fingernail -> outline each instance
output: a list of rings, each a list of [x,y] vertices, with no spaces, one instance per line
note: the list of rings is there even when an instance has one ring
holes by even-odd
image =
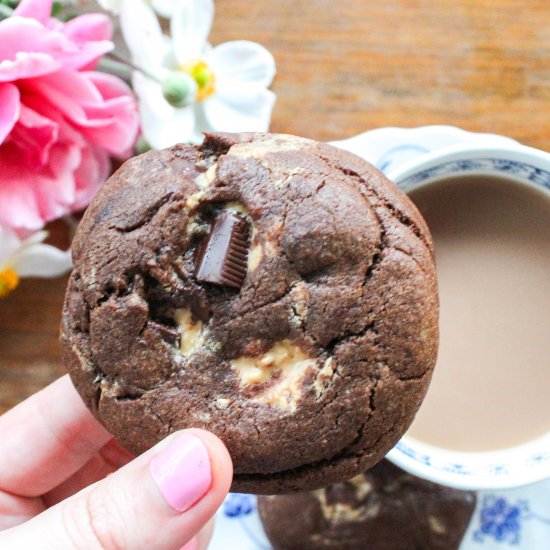
[[[186,511],[202,498],[211,486],[211,469],[209,456],[206,448],[200,439],[188,434],[182,434],[169,443],[150,463],[150,471],[153,479],[168,504],[178,512]]]

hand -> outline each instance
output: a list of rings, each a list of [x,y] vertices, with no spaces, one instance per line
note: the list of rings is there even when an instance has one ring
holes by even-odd
[[[219,439],[204,430],[186,430],[172,435],[134,460],[95,419],[82,402],[69,378],[65,376],[0,417],[0,548],[23,550],[33,548],[93,550],[143,549],[170,550],[206,548],[211,534],[211,519],[227,494],[231,482],[232,466],[229,454]]]

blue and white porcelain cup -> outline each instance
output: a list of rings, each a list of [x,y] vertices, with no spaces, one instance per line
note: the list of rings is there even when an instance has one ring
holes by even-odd
[[[511,488],[529,484],[550,477],[550,432],[543,436],[524,444],[506,449],[487,452],[458,452],[430,446],[405,435],[387,457],[393,463],[412,474],[431,481],[452,487],[471,490]],[[437,181],[464,175],[481,175],[507,178],[527,186],[535,186],[550,196],[550,154],[498,137],[484,139],[448,146],[405,162],[388,171],[388,176],[406,192]]]

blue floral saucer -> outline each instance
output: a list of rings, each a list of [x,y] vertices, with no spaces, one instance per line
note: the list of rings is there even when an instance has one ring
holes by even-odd
[[[548,550],[550,546],[550,479],[524,488],[491,492],[483,491],[478,494],[478,503],[470,524],[459,550],[504,550],[508,548],[519,550]],[[256,497],[252,495],[230,494],[219,512],[210,550],[267,550],[271,548],[263,530],[257,510]]]
[[[550,478],[542,482],[515,489],[479,492],[476,509],[459,550],[504,550],[508,548],[519,550],[550,550]],[[395,168],[403,162],[445,146],[466,142],[488,141],[510,143],[508,138],[484,134],[475,134],[448,126],[427,126],[413,129],[381,128],[332,144],[358,154],[385,172]],[[230,494],[219,511],[210,550],[270,550],[270,545],[265,535],[257,512],[256,497],[250,495]]]

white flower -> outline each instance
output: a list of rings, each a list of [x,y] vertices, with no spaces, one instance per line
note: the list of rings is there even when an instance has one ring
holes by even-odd
[[[105,10],[117,14],[121,11],[120,10],[123,0],[96,0],[99,5]],[[136,1],[140,1],[138,0],[133,0]]]
[[[268,130],[275,96],[268,88],[275,74],[275,63],[271,54],[259,44],[248,41],[231,41],[212,48],[207,41],[214,15],[213,0],[175,0],[173,15],[170,20],[171,38],[164,35],[151,7],[144,1],[120,0],[120,17],[122,31],[134,64],[142,70],[134,73],[133,84],[139,99],[144,139],[154,148],[161,149],[179,142],[200,143],[203,131],[264,131]]]
[[[20,239],[17,234],[7,228],[0,226],[0,298],[4,297],[17,287],[20,277],[56,277],[71,269],[71,259],[69,251],[62,251],[52,246],[43,243],[48,234],[44,231],[37,232],[25,240]]]
[[[165,18],[171,17],[174,11],[175,5],[181,0],[132,0],[132,3],[137,3],[138,1],[145,2],[151,5],[155,11]],[[104,9],[116,14],[120,13],[122,5],[125,0],[97,0],[98,4]]]

